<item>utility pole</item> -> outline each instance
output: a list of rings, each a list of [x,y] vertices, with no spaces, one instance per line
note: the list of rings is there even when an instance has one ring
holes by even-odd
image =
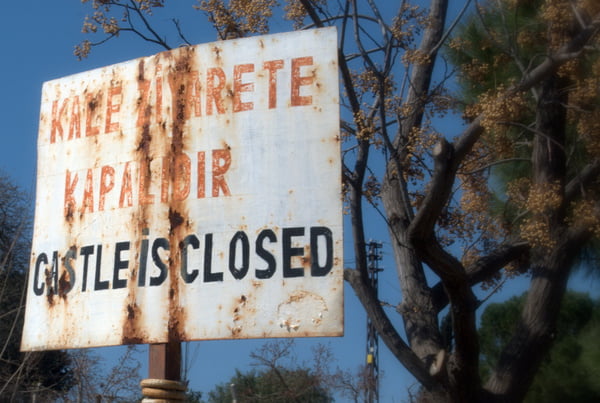
[[[368,316],[367,318],[367,343],[366,347],[367,359],[367,381],[366,402],[373,403],[379,402],[379,373],[378,350],[378,336],[374,325]],[[368,252],[368,272],[370,285],[377,298],[378,296],[378,273],[384,269],[379,267],[379,263],[382,259],[382,251],[381,253],[382,243],[371,241],[367,244]]]

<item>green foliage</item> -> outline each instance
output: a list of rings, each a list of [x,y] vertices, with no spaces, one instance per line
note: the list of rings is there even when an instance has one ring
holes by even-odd
[[[243,373],[238,370],[230,381],[216,386],[214,390],[209,393],[209,403],[228,403],[233,400],[234,394],[238,402],[303,402],[326,403],[333,401],[331,396],[320,384],[320,380],[307,369],[301,368],[299,369],[276,369],[259,372],[255,370]]]
[[[480,94],[494,88],[498,85],[509,83],[521,76],[523,67],[520,62],[528,63],[545,51],[546,42],[543,37],[545,25],[540,18],[541,6],[544,0],[535,0],[527,2],[487,1],[478,5],[476,11],[468,16],[458,28],[450,45],[449,56],[454,65],[461,66],[460,81],[462,94],[470,103],[475,102]]]
[[[471,171],[479,171],[490,185],[486,201],[490,212],[507,236],[523,238],[534,247],[543,247],[545,253],[556,245],[558,236],[552,233],[559,223],[566,226],[587,225],[595,235],[586,241],[576,259],[575,267],[598,267],[593,264],[599,255],[597,228],[600,219],[590,206],[597,197],[597,182],[592,183],[583,194],[567,193],[566,185],[575,182],[580,174],[596,160],[599,135],[597,120],[600,102],[597,73],[600,63],[598,48],[591,46],[576,59],[553,72],[539,85],[526,92],[513,93],[508,99],[501,96],[505,89],[512,88],[525,79],[539,62],[570,41],[574,31],[571,5],[566,1],[521,0],[483,1],[457,29],[446,53],[458,70],[459,103],[467,121],[481,116],[484,129],[476,163],[468,166]],[[542,138],[551,138],[554,145],[560,144],[544,164],[539,158]],[[577,3],[581,10],[592,10],[594,2],[582,1]],[[529,263],[521,260],[519,269],[526,269]],[[550,224],[551,215],[558,220]]]
[[[473,111],[471,105],[479,105],[487,94],[495,94],[498,88],[506,88],[512,85],[522,77],[523,65],[527,66],[536,57],[544,52],[545,40],[519,41],[519,38],[539,38],[544,28],[539,15],[539,1],[521,2],[513,9],[510,3],[505,1],[482,3],[458,28],[446,52],[453,64],[458,67],[459,104],[467,119],[472,118],[482,110]],[[496,150],[500,158],[510,158],[510,162],[492,166],[495,177],[494,187],[498,189],[492,202],[495,212],[499,212],[499,207],[509,207],[501,212],[508,215],[506,220],[511,220],[519,213],[511,206],[506,206],[506,183],[517,178],[529,176],[531,168],[530,162],[532,131],[522,129],[535,117],[536,101],[529,96],[519,106],[518,114],[504,114],[505,124],[488,126],[483,141],[487,150]]]
[[[313,349],[310,364],[299,364],[293,351],[294,339],[288,339],[284,341],[267,342],[260,348],[250,354],[257,368],[246,372],[236,371],[235,375],[227,382],[217,385],[214,390],[209,393],[208,398],[209,403],[232,402],[235,398],[237,402],[305,402],[328,403],[333,401],[331,391],[336,390],[347,396],[349,386],[356,391],[362,390],[354,380],[339,371],[331,372],[329,366],[334,360],[328,348],[321,345]]]
[[[513,297],[505,302],[496,304],[491,304],[486,308],[481,317],[479,333],[480,337],[481,367],[484,377],[487,377],[497,361],[504,346],[511,336],[524,301],[524,295],[517,297]]]
[[[556,329],[554,346],[538,372],[525,401],[530,403],[553,402],[596,402],[600,397],[600,386],[597,381],[600,377],[600,347],[597,342],[600,335],[600,302],[592,300],[587,294],[568,292],[564,298]],[[489,377],[503,347],[508,341],[517,321],[526,296],[522,295],[510,299],[504,303],[492,304],[482,313],[480,330],[481,366],[484,378]]]
[[[188,389],[186,392],[184,403],[202,403],[201,396],[202,398],[202,394],[201,392]]]

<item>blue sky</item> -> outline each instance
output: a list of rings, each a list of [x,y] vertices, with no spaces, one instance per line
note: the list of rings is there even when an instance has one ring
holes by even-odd
[[[73,54],[74,46],[86,37],[81,33],[82,21],[89,8],[76,0],[22,0],[3,2],[0,27],[0,47],[3,51],[0,75],[2,81],[0,100],[0,136],[2,143],[0,147],[0,169],[23,188],[33,194],[35,189],[36,143],[42,82],[155,53],[163,50],[126,35],[94,50],[88,59],[79,62]],[[240,341],[200,341],[192,344],[192,349],[197,349],[196,359],[190,373],[191,388],[207,393],[215,384],[227,381],[236,368],[245,369],[249,364],[249,353],[265,342],[261,340]],[[346,287],[345,321],[345,336],[341,338],[296,340],[300,360],[309,358],[310,347],[320,342],[330,345],[341,368],[353,370],[365,361],[365,316],[351,289]],[[413,382],[405,370],[385,349],[380,342],[381,394],[381,402],[401,402],[407,397],[406,388]],[[206,22],[204,16],[190,7],[193,2],[178,1],[175,12],[192,43],[215,41],[215,35]],[[384,245],[384,259],[381,265],[386,269],[380,276],[380,299],[395,305],[401,298],[388,245]],[[521,293],[526,288],[526,278],[506,287],[494,300],[500,300],[508,295]],[[583,279],[579,275],[574,283],[576,288],[597,295],[597,280]],[[376,234],[385,231],[380,216],[368,216],[368,234]],[[157,21],[169,29],[174,45],[178,44],[168,16],[157,13]],[[113,359],[121,351],[117,348],[97,349],[97,354]],[[351,249],[347,248],[345,266],[352,267]],[[148,363],[145,352],[139,356],[143,364]],[[390,316],[399,324],[396,313],[390,312]],[[147,376],[145,367],[141,376]],[[349,227],[345,231],[349,237]]]

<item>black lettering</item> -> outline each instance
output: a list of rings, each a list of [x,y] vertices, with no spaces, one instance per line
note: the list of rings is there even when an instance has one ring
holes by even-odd
[[[152,249],[152,258],[155,265],[159,268],[160,272],[158,276],[154,277],[150,277],[150,286],[156,286],[160,285],[164,282],[167,277],[168,269],[164,262],[160,258],[158,254],[158,249],[170,250],[170,246],[168,240],[164,238],[158,238],[153,242]]]
[[[140,263],[138,275],[138,287],[144,287],[146,283],[146,275],[147,263],[149,239],[142,239],[141,243],[140,258]],[[148,228],[144,228],[142,231],[142,235],[146,236],[150,233]]]
[[[240,280],[244,278],[248,271],[249,267],[249,241],[247,235],[242,231],[238,231],[234,236],[230,242],[229,249],[229,269],[234,278]],[[238,245],[238,241],[241,242],[242,255],[241,266],[240,268],[236,267],[237,249]]]
[[[303,236],[304,234],[304,228],[300,227],[293,227],[291,228],[284,228],[282,232],[282,238],[283,260],[282,264],[283,276],[285,278],[302,277],[304,274],[304,269],[301,267],[291,267],[291,261],[294,256],[304,256],[304,247],[292,247],[292,237]]]
[[[208,233],[209,234],[205,234],[205,243],[204,266],[204,274],[203,278],[204,282],[212,282],[223,281],[223,272],[213,273],[211,272],[212,260],[212,249],[213,247],[212,234]]]
[[[128,268],[129,262],[128,260],[121,260],[121,252],[130,250],[130,241],[124,241],[122,242],[117,242],[115,246],[114,268],[113,273],[113,289],[118,289],[127,287],[127,279],[121,279],[119,276],[119,271]]]
[[[97,248],[96,261],[95,276],[94,291],[109,289],[109,280],[100,281],[101,271],[102,246],[103,245],[98,245]]]
[[[47,295],[54,295],[58,293],[58,252],[54,250],[53,254],[51,271],[45,273],[47,290]]]
[[[328,274],[332,268],[333,264],[333,246],[332,233],[330,229],[326,227],[311,227],[310,232],[311,267],[311,275],[315,277],[324,276]],[[318,238],[320,237],[324,237],[325,245],[325,251],[326,255],[323,267],[319,265],[319,253]]]
[[[72,290],[75,284],[75,271],[72,265],[71,260],[76,259],[77,253],[76,248],[72,247],[66,252],[64,260],[64,267],[65,267],[69,277],[69,280],[67,284],[63,283],[61,275],[61,280],[59,283],[59,293],[62,295],[66,294]]]
[[[83,264],[82,283],[82,287],[81,291],[85,293],[87,286],[87,280],[89,261],[89,257],[92,253],[93,254],[94,247],[93,245],[89,245],[81,248],[80,252],[80,256],[83,256],[84,259]]]
[[[276,261],[274,256],[268,251],[264,248],[264,240],[268,239],[270,243],[276,242],[277,238],[274,232],[269,229],[265,229],[259,233],[256,242],[256,254],[264,260],[267,264],[267,269],[256,269],[255,274],[257,279],[268,279],[272,277],[275,272],[276,268]]]
[[[40,283],[39,279],[40,265],[48,265],[48,259],[46,253],[40,253],[37,258],[36,261],[34,274],[33,289],[35,295],[39,296],[43,295],[44,291],[44,282]]]
[[[192,234],[185,237],[181,244],[181,276],[185,283],[192,283],[197,277],[199,273],[197,269],[194,270],[190,273],[188,273],[188,257],[187,250],[188,246],[192,246],[193,249],[198,249],[200,245],[199,239],[193,234]]]

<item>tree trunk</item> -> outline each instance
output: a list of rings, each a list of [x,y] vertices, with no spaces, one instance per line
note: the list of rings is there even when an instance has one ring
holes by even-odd
[[[532,212],[531,216],[535,219],[544,220],[547,224],[549,243],[536,246],[531,251],[531,261],[532,281],[519,322],[512,338],[501,354],[496,370],[486,385],[486,389],[491,392],[490,400],[501,402],[521,401],[525,396],[544,357],[551,347],[561,302],[575,257],[579,254],[585,233],[572,230],[565,221],[564,180],[566,169],[566,161],[564,151],[566,123],[565,94],[564,87],[568,84],[555,74],[542,82],[537,108],[536,128],[532,156],[532,192],[545,191],[557,192],[563,202],[542,212]]]
[[[553,340],[560,304],[565,291],[570,269],[577,249],[576,242],[566,242],[532,267],[532,278],[530,287],[522,314],[513,337],[501,354],[496,370],[487,383],[486,388],[493,395],[489,397],[489,402],[515,402],[522,401],[543,358],[549,350]]]
[[[388,226],[402,293],[402,313],[405,329],[410,346],[420,359],[429,367],[433,359],[442,347],[441,338],[437,322],[437,312],[434,307],[431,290],[427,283],[422,265],[410,244],[408,237],[408,229],[413,217],[412,208],[402,170],[401,162],[404,157],[400,151],[404,148],[412,128],[421,126],[425,104],[431,81],[437,47],[442,37],[446,18],[448,0],[434,0],[431,4],[429,16],[430,23],[424,33],[419,49],[424,54],[429,56],[428,61],[414,66],[410,79],[411,85],[406,102],[411,108],[412,112],[401,125],[398,135],[394,142],[394,150],[391,150],[392,157],[388,164],[382,187],[381,196],[388,221]]]

